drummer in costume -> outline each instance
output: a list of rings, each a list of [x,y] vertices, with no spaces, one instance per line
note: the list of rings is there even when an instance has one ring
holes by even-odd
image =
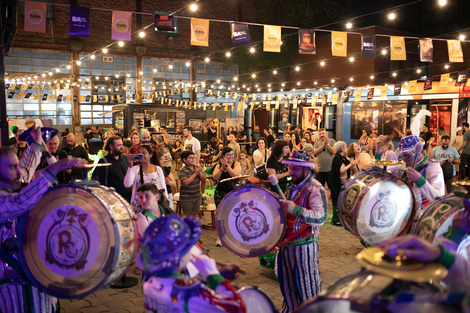
[[[230,312],[237,313],[246,311],[243,301],[239,295],[226,279],[221,276],[216,266],[215,261],[204,254],[196,257],[189,250],[195,245],[201,234],[202,230],[201,225],[195,217],[181,217],[173,214],[168,216],[158,218],[150,224],[144,234],[141,244],[141,252],[137,258],[137,264],[142,270],[146,278],[143,284],[143,290],[145,305],[148,312]],[[193,264],[207,283],[192,280],[178,273],[190,262]]]
[[[408,178],[411,182],[411,186],[415,194],[418,205],[417,212],[418,213],[426,206],[437,198],[445,195],[445,183],[442,169],[438,161],[430,160],[428,156],[421,153],[417,156],[415,168],[412,168],[415,156],[415,146],[419,141],[419,137],[411,135],[402,138],[399,145],[398,152],[402,157],[406,165],[406,171],[397,171],[397,176],[402,175],[402,178]]]
[[[73,158],[66,158],[55,163],[46,168],[29,184],[21,190],[21,180],[27,181],[32,177],[41,157],[43,149],[43,140],[40,127],[32,129],[31,133],[34,143],[28,147],[20,161],[15,154],[6,149],[0,149],[0,207],[0,313],[17,312],[59,312],[58,300],[40,291],[28,283],[23,273],[15,252],[18,248],[16,236],[16,225],[20,216],[32,209],[46,191],[57,181],[56,174],[71,167],[82,167],[86,164],[85,160]]]
[[[327,215],[327,194],[322,185],[314,178],[313,169],[315,165],[305,151],[296,150],[291,157],[282,162],[289,165],[293,183],[287,190],[287,200],[280,200],[286,213],[287,227],[284,239],[287,243],[281,246],[278,255],[278,274],[281,291],[284,297],[282,312],[292,312],[303,302],[312,297],[316,296],[321,290],[321,279],[319,265],[318,226],[323,225]]]

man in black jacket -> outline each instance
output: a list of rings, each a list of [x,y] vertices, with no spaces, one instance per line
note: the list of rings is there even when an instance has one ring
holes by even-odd
[[[61,149],[66,152],[68,156],[76,157],[77,158],[81,158],[87,161],[89,161],[88,153],[83,146],[76,143],[75,135],[73,133],[69,133],[66,138],[67,145]],[[80,169],[75,168],[70,171],[72,172],[66,171],[65,174],[65,182],[69,182],[73,176],[77,179],[82,179],[84,171]]]
[[[126,188],[124,185],[124,180],[128,167],[128,160],[123,154],[124,147],[122,140],[119,136],[113,136],[108,139],[104,148],[109,152],[105,157],[99,160],[99,163],[111,163],[111,165],[107,167],[97,167],[93,173],[93,177],[103,185],[114,188],[126,201],[130,202],[132,192],[131,188]]]

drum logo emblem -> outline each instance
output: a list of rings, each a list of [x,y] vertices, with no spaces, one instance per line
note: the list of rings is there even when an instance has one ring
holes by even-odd
[[[233,212],[235,213],[236,217],[236,228],[239,233],[244,241],[248,242],[252,239],[258,238],[269,231],[269,225],[266,218],[265,214],[258,208],[256,202],[252,200],[248,202],[241,202],[239,207],[236,207]]]
[[[373,205],[370,215],[370,225],[375,227],[382,228],[390,227],[394,222],[397,211],[396,205],[389,199],[391,191],[386,191],[388,192],[383,192],[379,193],[378,197],[378,201]]]
[[[58,209],[53,217],[54,221],[47,233],[46,261],[50,264],[54,264],[62,268],[80,270],[86,266],[90,243],[90,236],[87,228],[90,222],[89,214],[79,214],[74,207]]]

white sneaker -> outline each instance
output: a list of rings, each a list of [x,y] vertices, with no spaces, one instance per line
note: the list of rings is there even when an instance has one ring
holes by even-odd
[[[221,241],[219,240],[221,239],[217,239],[216,242],[216,246],[222,247],[223,245]]]

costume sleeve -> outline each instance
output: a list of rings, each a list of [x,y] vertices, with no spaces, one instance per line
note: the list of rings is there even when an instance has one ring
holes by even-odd
[[[445,195],[445,183],[441,167],[438,163],[430,163],[426,169],[425,176],[427,177],[423,177],[419,180],[416,183],[422,193],[428,201],[433,202],[437,197]]]
[[[48,189],[56,182],[56,178],[50,174],[45,170],[38,174],[35,179],[19,192],[14,194],[0,193],[0,222],[4,221],[8,219],[15,218],[30,210],[39,200]]]
[[[36,169],[40,162],[42,154],[43,148],[42,146],[36,143],[31,144],[25,151],[22,157],[19,162],[20,177],[23,182],[28,183],[32,180]]]
[[[450,291],[457,292],[461,292],[470,293],[470,280],[467,278],[470,277],[470,262],[466,260],[462,255],[456,254],[455,257],[455,261],[452,265],[448,270],[448,275],[442,280],[446,285]]]
[[[139,166],[135,166],[133,167],[129,167],[126,173],[124,180],[124,186],[128,188],[131,187],[135,180],[135,178],[139,173]]]
[[[324,224],[327,214],[328,201],[326,196],[326,192],[323,187],[314,185],[310,185],[308,188],[310,193],[309,198],[309,209],[299,206],[294,206],[293,214],[298,216],[299,219],[308,224],[315,226],[320,226]]]

